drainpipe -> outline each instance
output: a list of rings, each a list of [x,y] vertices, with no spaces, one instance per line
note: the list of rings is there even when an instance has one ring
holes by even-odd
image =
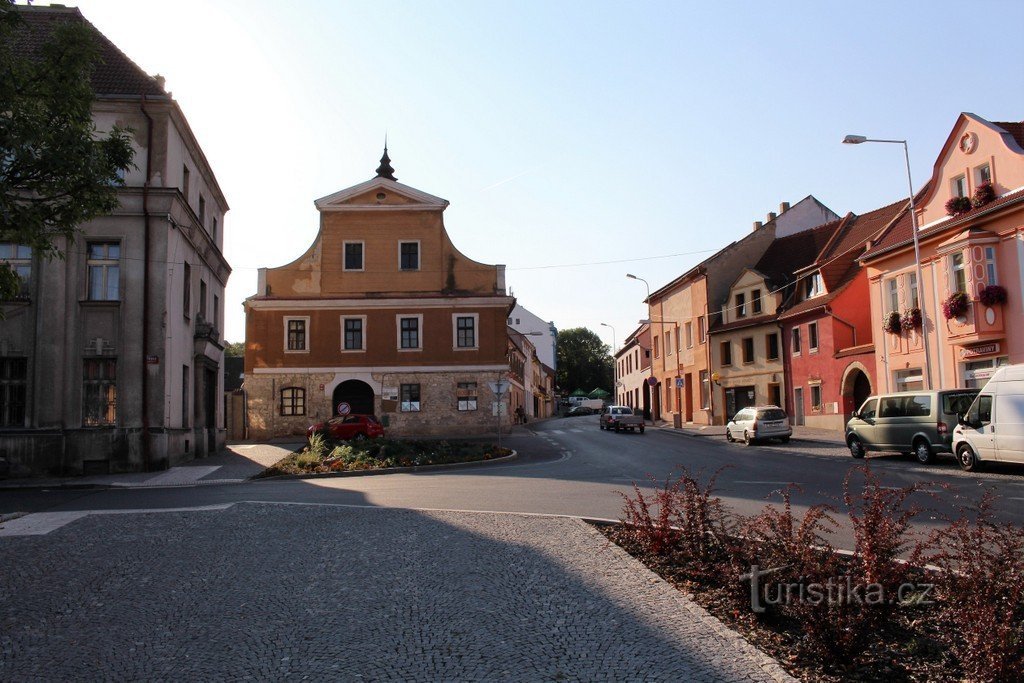
[[[825,310],[828,315],[837,321],[850,328],[852,332],[853,342],[853,346],[857,346],[857,331],[855,326],[851,323],[834,314],[830,306],[825,305]]]
[[[150,439],[147,353],[149,349],[149,283],[148,268],[150,257],[150,248],[149,233],[150,229],[149,194],[149,189],[152,167],[153,121],[146,109],[146,95],[142,93],[142,103],[140,109],[147,122],[147,151],[146,168],[143,189],[143,203],[144,229],[143,233],[144,257],[142,265],[143,275],[142,320],[142,348],[141,359],[142,375],[141,379],[142,441],[143,466],[145,471],[149,471],[151,467]]]

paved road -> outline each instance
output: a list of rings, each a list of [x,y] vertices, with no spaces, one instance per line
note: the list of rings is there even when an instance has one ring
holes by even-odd
[[[513,463],[461,469],[381,476],[291,481],[257,481],[240,485],[136,490],[0,492],[0,513],[15,511],[59,511],[189,507],[245,501],[307,502],[420,509],[524,512],[615,519],[621,510],[620,491],[629,491],[633,482],[645,483],[649,475],[661,479],[681,465],[710,474],[724,466],[717,483],[721,496],[739,513],[750,514],[762,509],[771,493],[793,481],[803,488],[796,501],[804,506],[817,502],[835,502],[841,494],[842,479],[855,463],[842,448],[816,442],[793,441],[789,444],[747,447],[713,438],[685,436],[672,431],[649,429],[644,435],[600,432],[595,416],[546,421],[530,427],[536,432],[512,437],[508,442],[523,455]],[[918,482],[934,482],[933,496],[922,496],[922,503],[945,515],[953,515],[957,504],[977,500],[987,487],[1002,496],[997,508],[1000,518],[1024,525],[1024,468],[1004,469],[979,475],[962,473],[948,457],[929,467],[895,455],[869,458],[870,466],[892,487]],[[848,545],[849,537],[841,531],[835,539]],[[928,526],[934,521],[923,517],[920,524]]]
[[[4,681],[127,680],[215,680],[586,681],[611,680],[762,682],[787,679],[775,664],[578,519],[486,513],[438,513],[303,505],[240,504],[218,511],[91,515],[46,535],[0,539],[0,677]]]

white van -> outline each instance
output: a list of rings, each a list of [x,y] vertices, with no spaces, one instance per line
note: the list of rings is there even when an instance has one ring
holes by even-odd
[[[999,368],[978,395],[954,431],[952,447],[963,470],[972,471],[979,469],[986,461],[1019,463],[1024,464],[1024,364]]]

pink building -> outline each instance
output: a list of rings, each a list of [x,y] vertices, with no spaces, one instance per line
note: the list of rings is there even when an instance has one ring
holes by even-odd
[[[958,119],[935,162],[932,176],[915,200],[920,248],[920,284],[914,256],[913,233],[908,213],[875,237],[861,258],[869,280],[872,323],[877,335],[874,354],[878,373],[877,391],[916,390],[930,385],[934,388],[980,387],[999,365],[1024,362],[1024,139],[1024,123],[994,123],[965,112]],[[893,324],[886,332],[882,326],[898,316],[909,321],[905,327]],[[914,325],[914,311],[925,309],[922,324]]]

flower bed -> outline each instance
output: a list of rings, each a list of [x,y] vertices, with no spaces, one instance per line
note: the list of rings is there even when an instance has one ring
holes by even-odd
[[[488,460],[509,455],[511,451],[486,442],[382,439],[364,440],[349,442],[335,442],[328,439],[322,434],[314,434],[306,446],[276,463],[260,475],[264,477],[286,474],[306,474],[383,469]]]
[[[913,519],[923,511],[912,502],[930,485],[919,484],[898,489],[885,487],[867,466],[859,466],[848,473],[840,507],[816,505],[800,516],[790,502],[794,484],[782,492],[781,506],[767,506],[760,514],[745,518],[732,512],[713,494],[714,478],[706,485],[687,473],[646,496],[637,488],[625,500],[621,522],[600,529],[610,539],[776,659],[793,674],[805,681],[943,681],[967,679],[977,681],[1015,681],[1024,678],[1024,653],[1020,635],[1024,630],[1024,536],[1017,526],[993,522],[991,495],[956,521],[921,538],[911,531]],[[851,553],[838,552],[828,541],[841,513],[855,535]]]

